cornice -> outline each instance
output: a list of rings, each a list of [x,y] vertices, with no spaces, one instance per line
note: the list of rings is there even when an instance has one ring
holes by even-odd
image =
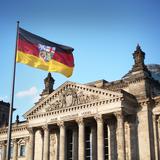
[[[27,130],[27,124],[23,124],[25,125],[13,125],[12,128],[12,133],[16,132],[23,131]],[[0,128],[0,134],[7,134],[8,130],[8,127],[2,127],[4,128]]]
[[[63,108],[48,112],[41,113],[33,115],[28,116],[27,119],[30,120],[39,118],[48,116],[55,115],[53,116],[58,115],[64,113],[70,112],[72,111],[77,112],[81,110],[92,108],[97,107],[103,105],[105,105],[111,103],[115,103],[123,100],[123,96],[119,97],[118,97],[110,99],[97,101],[91,103],[87,103],[85,104],[79,105],[68,107]]]
[[[145,98],[147,99],[138,100],[138,104],[141,106],[149,105],[150,104],[154,102],[154,99],[150,98]]]
[[[150,78],[145,76],[141,76],[139,77],[129,78],[123,79],[116,81],[111,82],[106,84],[105,87],[107,89],[114,91],[119,91],[119,90],[127,87],[131,84],[135,84],[147,79],[153,80],[152,81],[153,83],[160,84],[160,83],[155,80],[152,78]]]

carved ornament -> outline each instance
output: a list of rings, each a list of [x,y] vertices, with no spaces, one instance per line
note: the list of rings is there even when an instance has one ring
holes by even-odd
[[[99,100],[99,96],[95,95],[91,94],[93,95],[84,94],[82,91],[78,92],[77,89],[72,88],[68,88],[62,92],[59,98],[60,99],[58,99],[52,103],[51,102],[48,106],[47,104],[46,110],[47,112],[62,108],[69,107],[73,106],[87,103]]]

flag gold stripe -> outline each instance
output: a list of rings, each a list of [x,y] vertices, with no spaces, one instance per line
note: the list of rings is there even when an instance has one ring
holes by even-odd
[[[66,77],[70,77],[71,76],[73,71],[73,67],[69,67],[61,63],[54,60],[53,59],[48,62],[46,62],[40,58],[33,55],[24,53],[19,51],[17,51],[17,54],[16,61],[21,63],[29,65],[29,66],[41,69],[46,70],[50,72],[59,72],[66,76]]]

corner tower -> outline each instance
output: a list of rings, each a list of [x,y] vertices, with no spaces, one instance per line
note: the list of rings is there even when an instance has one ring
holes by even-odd
[[[45,87],[43,91],[42,92],[41,96],[44,97],[45,97],[54,91],[53,87],[54,85],[54,83],[55,81],[50,72],[49,72],[47,76],[44,80],[44,83]]]
[[[139,44],[138,44],[135,51],[134,51],[133,55],[134,63],[131,70],[125,75],[122,79],[129,84],[129,92],[138,97],[136,98],[144,98],[151,97],[151,83],[152,79],[151,74],[144,62],[145,58],[145,52],[143,52]]]
[[[10,104],[2,101],[0,101],[0,128],[8,125],[8,121],[9,113]],[[15,110],[14,108],[13,110]]]

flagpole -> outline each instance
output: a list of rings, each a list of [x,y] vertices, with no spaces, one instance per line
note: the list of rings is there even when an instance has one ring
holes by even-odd
[[[16,42],[15,50],[14,61],[13,75],[12,84],[12,90],[11,101],[9,115],[8,130],[7,145],[7,151],[6,160],[10,160],[11,144],[11,140],[12,124],[13,109],[14,101],[14,95],[15,83],[16,67],[16,62],[17,46],[18,35],[19,25],[19,21],[17,21],[17,27]]]

